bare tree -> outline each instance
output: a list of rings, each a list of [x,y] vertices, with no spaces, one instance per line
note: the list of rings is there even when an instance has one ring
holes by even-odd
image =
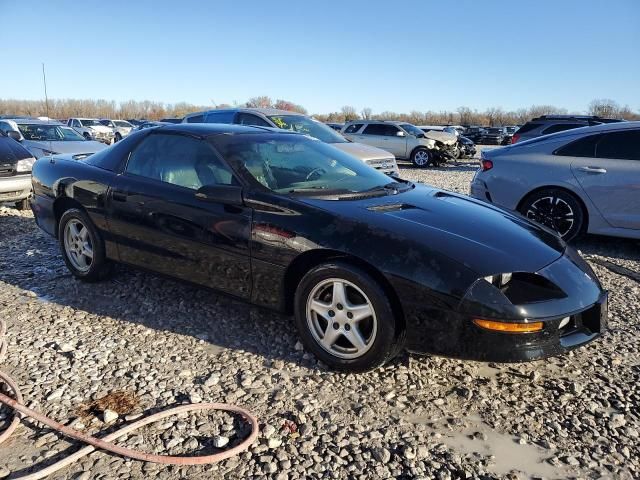
[[[341,112],[344,117],[344,121],[347,122],[353,120],[359,119],[359,117],[357,113],[355,108],[351,106],[344,106],[341,108]]]
[[[368,120],[372,118],[372,109],[368,107],[366,107],[361,110],[361,115],[362,119]]]
[[[266,96],[256,96],[258,97],[253,97],[248,100],[245,105],[249,108],[268,108],[272,107],[273,103],[270,97]]]
[[[619,115],[620,109],[619,105],[614,100],[608,99],[595,99],[589,104],[588,111],[591,115],[595,115],[603,117],[613,118]]]

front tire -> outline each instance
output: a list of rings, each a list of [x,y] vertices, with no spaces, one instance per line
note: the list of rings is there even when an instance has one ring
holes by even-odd
[[[89,282],[99,281],[106,277],[111,271],[111,264],[106,258],[103,240],[87,214],[79,209],[71,209],[64,212],[60,220],[58,230],[58,237],[62,254],[67,267],[76,278]]]
[[[433,155],[427,148],[418,148],[412,152],[411,159],[413,165],[419,168],[425,168],[433,164],[434,164]]]
[[[586,215],[579,201],[573,194],[561,189],[553,188],[548,188],[533,193],[527,196],[520,206],[519,210],[521,214],[528,218],[544,225],[557,232],[565,241],[570,242],[582,234],[586,225]]]
[[[122,138],[121,134],[118,132],[116,132],[114,138],[115,143],[120,142],[118,141],[122,140]]]
[[[404,337],[400,332],[388,298],[379,284],[363,271],[350,265],[341,263],[327,263],[314,268],[303,277],[296,291],[295,300],[295,319],[302,342],[315,356],[333,369],[356,372],[369,370],[383,365],[400,351]]]

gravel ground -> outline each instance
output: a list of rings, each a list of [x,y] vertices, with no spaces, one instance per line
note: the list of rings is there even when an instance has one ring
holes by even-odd
[[[241,404],[254,412],[262,422],[260,440],[246,453],[215,465],[176,467],[131,461],[98,452],[55,474],[52,478],[108,479],[123,478],[274,478],[279,480],[301,478],[449,478],[640,478],[640,282],[639,242],[590,236],[578,244],[610,292],[610,331],[600,340],[562,357],[522,364],[492,364],[404,354],[388,366],[362,375],[333,374],[302,350],[289,318],[256,309],[204,290],[122,267],[107,282],[86,285],[73,279],[65,268],[55,240],[38,231],[31,214],[0,206],[0,316],[8,321],[8,356],[2,368],[19,382],[29,405],[62,422],[91,433],[106,432],[140,414],[187,401],[221,401]],[[205,454],[240,441],[247,429],[238,419],[222,414],[204,414],[172,419],[146,427],[119,443],[153,452]],[[12,439],[0,447],[0,478],[28,473],[78,448],[38,425],[22,425]],[[477,161],[472,160],[435,169],[421,170],[402,165],[403,176],[466,194]],[[7,420],[9,410],[1,408],[0,423]]]

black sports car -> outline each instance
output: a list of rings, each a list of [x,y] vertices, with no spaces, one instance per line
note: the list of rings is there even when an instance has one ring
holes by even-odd
[[[105,277],[111,262],[122,262],[203,285],[259,305],[294,314],[303,344],[326,364],[343,370],[364,370],[383,364],[406,346],[411,350],[479,360],[520,361],[558,354],[597,338],[606,326],[607,296],[590,267],[552,232],[520,216],[462,195],[386,176],[345,153],[305,135],[259,127],[213,124],[166,125],[137,132],[110,147],[81,161],[62,156],[38,160],[33,169],[33,210],[39,227],[58,238],[64,259],[74,276],[91,282]]]

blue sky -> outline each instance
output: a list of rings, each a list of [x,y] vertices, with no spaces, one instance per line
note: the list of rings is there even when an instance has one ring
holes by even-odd
[[[199,104],[242,102],[252,96],[263,95],[290,100],[317,114],[337,110],[342,106],[369,107],[374,111],[453,110],[462,105],[481,110],[494,105],[509,110],[536,104],[551,104],[582,112],[593,98],[609,98],[640,111],[640,0],[434,1],[262,1],[74,1],[0,0],[0,98],[42,99],[41,62],[46,63],[49,98],[100,98],[119,101],[147,99],[171,103],[183,101]]]

